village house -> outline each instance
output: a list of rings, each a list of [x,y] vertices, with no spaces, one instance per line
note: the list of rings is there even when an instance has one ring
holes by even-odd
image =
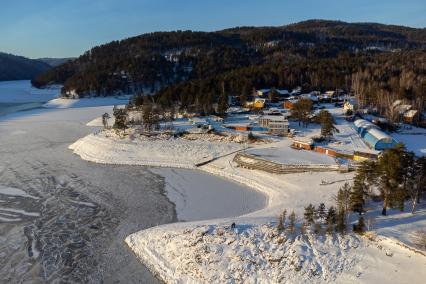
[[[421,120],[420,112],[417,110],[411,109],[403,114],[403,119],[404,123],[416,125],[418,125]]]
[[[289,126],[289,123],[286,117],[282,115],[264,115],[260,117],[258,122],[259,126],[263,127],[268,129],[268,130],[271,134],[280,135],[287,135]]]
[[[402,100],[397,100],[392,104],[392,108],[396,111],[399,116],[401,122],[402,121],[408,124],[418,125],[421,121],[421,114],[419,111],[412,108],[412,105],[408,104],[404,104]]]
[[[296,87],[298,88],[294,88],[291,93],[292,97],[293,96],[301,95],[300,94],[302,90],[302,88],[300,87]]]
[[[314,145],[312,139],[309,139],[303,140],[299,138],[299,139],[296,140],[296,139],[293,140],[292,147],[297,149],[312,150],[314,149]]]
[[[255,98],[254,101],[250,102],[247,102],[245,106],[250,108],[257,109],[263,109],[266,103],[266,99],[260,98]]]
[[[357,101],[355,98],[351,98],[346,100],[345,101],[343,105],[343,109],[346,111],[351,110],[349,111],[353,111],[356,110],[357,106],[358,106]]]
[[[333,98],[337,96],[337,92],[335,91],[327,91],[322,95],[329,98]]]
[[[276,89],[276,91],[281,98],[286,98],[290,96],[290,92],[288,90],[282,89]]]
[[[300,98],[308,99],[311,100],[314,104],[317,103],[318,103],[318,97],[314,94],[316,93],[312,92],[310,93],[302,94],[301,93]]]
[[[296,99],[292,99],[290,100],[285,100],[283,105],[284,107],[285,108],[291,110],[293,109],[295,102],[296,104],[298,100]]]

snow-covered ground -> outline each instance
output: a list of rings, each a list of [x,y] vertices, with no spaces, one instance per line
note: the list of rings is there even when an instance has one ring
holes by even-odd
[[[256,155],[268,160],[274,161],[279,163],[288,164],[312,164],[335,165],[336,163],[333,157],[312,151],[298,150],[291,148],[292,140],[284,138],[281,141],[273,143],[263,145],[262,147],[258,147],[248,150],[247,153]]]
[[[242,145],[234,143],[201,141],[203,140],[190,141],[186,139],[170,137],[165,138],[149,137],[136,135],[132,135],[121,137],[115,134],[114,130],[108,130],[96,134],[92,134],[80,139],[69,147],[76,154],[85,160],[99,163],[108,164],[142,165],[151,166],[161,166],[183,168],[194,168],[195,165],[243,149]]]
[[[168,197],[175,205],[177,216],[180,221],[189,221],[236,216],[263,208],[268,201],[265,195],[262,193],[254,191],[238,183],[200,171],[187,170],[185,169],[178,170],[171,168],[153,168],[151,171],[165,178],[165,189]]]
[[[407,149],[414,152],[418,156],[426,156],[426,129],[410,126],[410,129],[402,129],[399,131],[391,134],[396,141],[404,143]]]
[[[336,124],[335,125],[339,132],[334,133],[332,141],[328,142],[323,142],[321,145],[328,147],[328,148],[338,150],[338,151],[351,153],[358,150],[367,151],[371,151],[371,150],[353,128],[353,122],[347,121],[344,117],[344,112],[342,108],[336,107],[331,104],[325,104],[325,110],[329,111],[334,117]],[[290,127],[297,130],[296,135],[296,140],[298,136],[307,138],[318,137],[320,136],[321,128],[319,124],[312,123],[306,128],[299,126],[297,122],[291,121]]]
[[[386,239],[379,239],[368,241],[355,235],[341,236],[317,236],[310,233],[296,236],[289,233],[278,233],[274,225],[255,225],[248,223],[240,223],[232,230],[229,225],[210,221],[211,225],[195,224],[184,224],[168,225],[149,229],[128,237],[126,241],[138,256],[160,277],[167,283],[331,283],[422,283],[426,276],[425,257],[405,249]]]
[[[376,221],[375,227],[378,233],[390,238],[377,237],[371,240],[351,234],[345,237],[337,236],[314,236],[310,233],[306,236],[290,234],[277,234],[276,217],[286,208],[288,213],[294,209],[299,226],[302,219],[304,207],[309,203],[316,205],[323,201],[328,206],[334,204],[333,197],[339,187],[352,178],[353,174],[319,173],[305,173],[282,175],[276,175],[234,167],[231,161],[232,157],[228,156],[201,167],[201,169],[245,184],[269,196],[268,204],[265,208],[240,217],[166,225],[138,232],[129,236],[125,241],[144,263],[163,280],[170,283],[319,283],[327,282],[350,283],[375,283],[388,280],[394,283],[421,283],[426,275],[426,258],[399,245],[409,233],[400,230],[411,230],[426,225],[426,215],[419,209],[416,224],[407,219],[400,223],[392,221],[393,217],[402,220],[410,216],[384,217]],[[236,229],[230,229],[231,223],[236,223]],[[327,185],[322,185],[322,180],[326,181]]]

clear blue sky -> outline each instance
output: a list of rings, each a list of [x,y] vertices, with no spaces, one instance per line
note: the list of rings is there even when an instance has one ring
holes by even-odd
[[[185,29],[209,31],[244,25],[256,26],[271,25],[282,25],[308,19],[336,19],[351,22],[377,22],[422,28],[426,27],[426,0],[310,0],[188,0],[0,0],[0,51],[36,58],[41,57],[62,57],[77,56],[94,46],[114,40],[121,39],[147,32]]]

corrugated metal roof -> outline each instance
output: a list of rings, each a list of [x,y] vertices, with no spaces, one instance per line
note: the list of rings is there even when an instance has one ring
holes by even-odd
[[[373,128],[377,128],[377,126],[370,122],[366,120],[362,119],[359,119],[354,121],[354,125],[358,128],[362,128],[366,129]]]
[[[368,130],[369,135],[370,134],[378,140],[392,141],[392,137],[384,132],[376,128],[372,128]]]

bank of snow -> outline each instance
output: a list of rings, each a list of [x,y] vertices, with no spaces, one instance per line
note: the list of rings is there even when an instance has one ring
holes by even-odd
[[[310,233],[296,236],[291,234],[277,232],[275,225],[265,224],[240,223],[233,229],[227,224],[205,221],[211,225],[181,223],[152,228],[129,236],[126,241],[132,249],[156,275],[168,283],[331,283],[421,283],[426,275],[425,258],[384,239],[368,241],[353,235],[317,236]]]
[[[80,139],[69,147],[75,154],[79,155],[82,159],[98,163],[111,164],[158,166],[184,168],[194,168],[195,165],[236,151],[243,148],[240,144],[232,143],[214,142],[198,140],[192,141],[180,138],[176,138],[172,136],[159,138],[136,135],[121,137],[112,131],[103,131],[97,134],[92,134]]]
[[[127,104],[129,100],[130,96],[122,96],[118,97],[99,97],[87,98],[75,99],[59,98],[53,99],[47,102],[43,107],[50,108],[60,108],[58,109],[67,108],[79,108],[88,107],[111,106],[116,105],[118,106]]]

